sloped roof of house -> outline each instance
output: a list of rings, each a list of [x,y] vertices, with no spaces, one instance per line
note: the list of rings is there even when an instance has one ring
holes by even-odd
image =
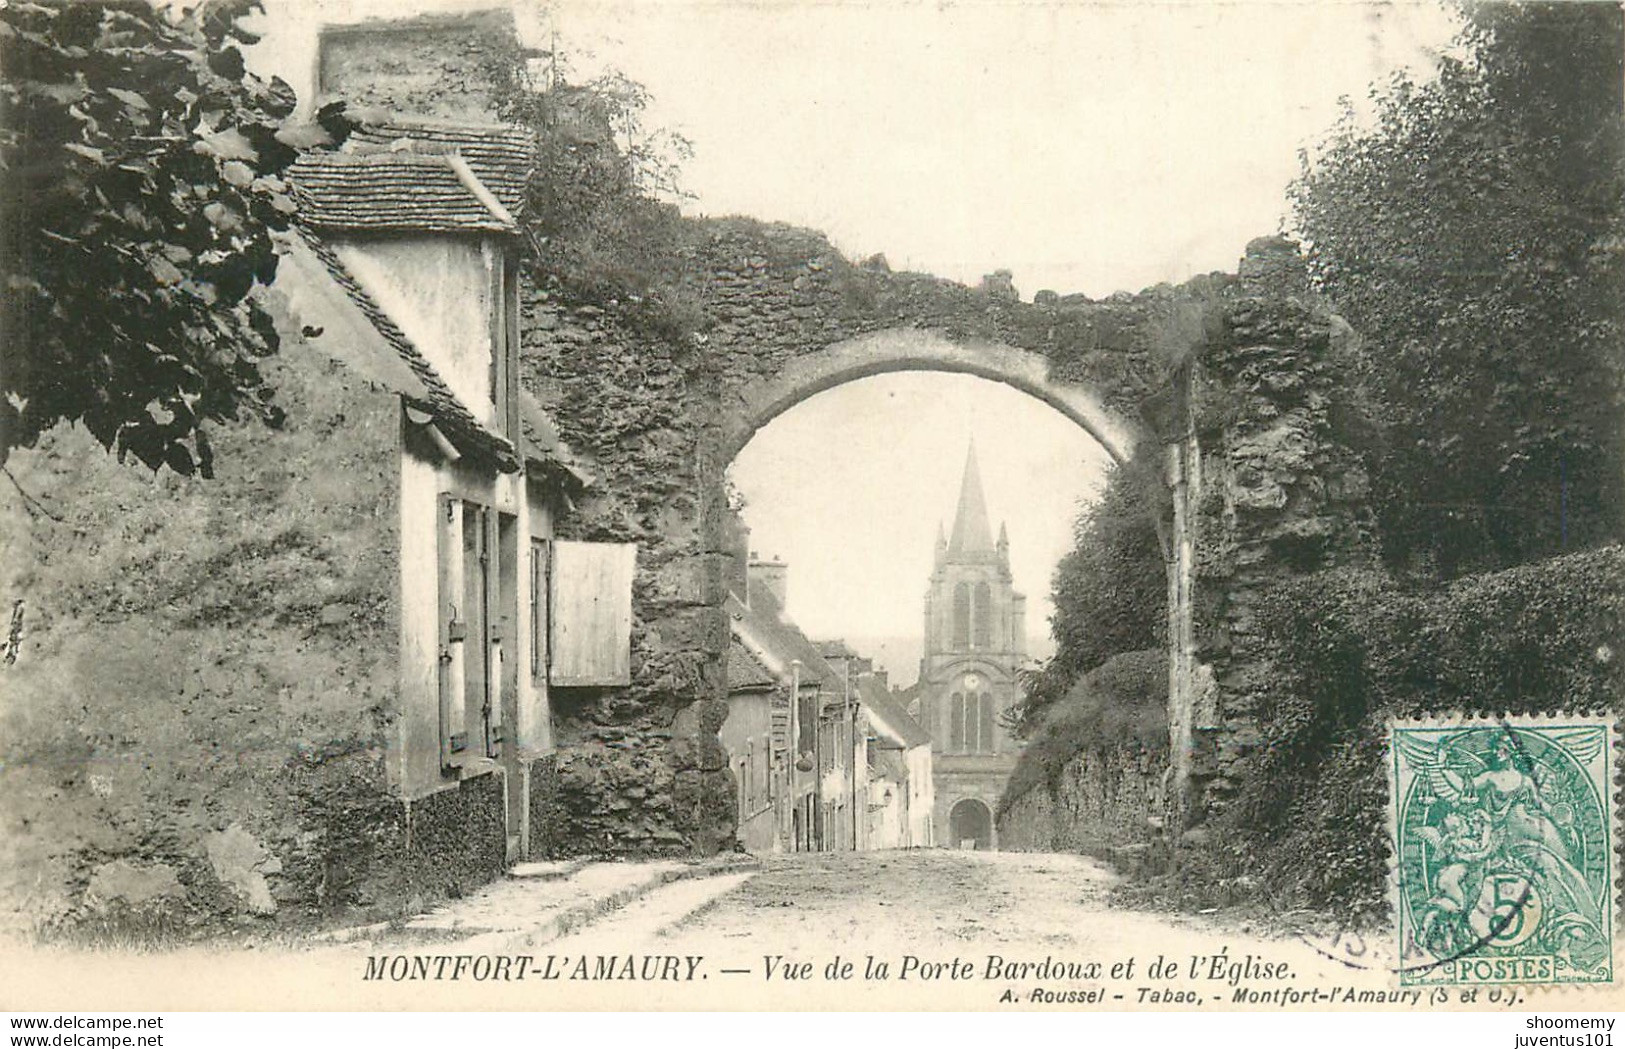
[[[374,329],[408,367],[419,382],[419,388],[397,390],[411,406],[430,414],[449,440],[462,449],[474,452],[493,461],[503,470],[512,471],[519,467],[518,454],[512,442],[486,428],[455,395],[427,358],[342,262],[335,251],[314,231],[301,224],[298,228],[303,243]]]
[[[464,159],[456,154],[428,154],[404,149],[367,153],[352,152],[306,153],[287,170],[303,225],[319,230],[334,230],[349,233],[478,233],[517,234],[518,227],[511,213]]]
[[[532,155],[529,134],[517,128],[374,122],[354,131],[342,152],[306,153],[287,172],[299,209],[297,225],[302,240],[349,299],[413,373],[418,383],[392,383],[411,406],[427,413],[454,446],[490,460],[503,470],[516,470],[520,456],[568,484],[587,485],[591,478],[532,396],[520,392],[520,447],[484,426],[457,397],[421,351],[343,263],[326,240],[337,235],[469,233],[518,234],[519,228],[510,208],[520,205]]]
[[[773,688],[777,683],[777,678],[750,650],[738,637],[733,637],[729,647],[727,665],[729,692],[760,691]]]
[[[752,604],[748,607],[733,594],[728,597],[726,605],[735,635],[763,650],[769,663],[774,662],[787,666],[793,659],[802,662],[801,681],[819,683],[823,692],[844,692],[844,680],[819,653],[816,647],[796,625],[784,617],[781,607],[769,591],[763,588],[752,596]]]
[[[930,744],[930,736],[922,726],[874,675],[866,674],[857,679],[856,685],[861,703],[875,713],[894,731],[902,737],[904,745],[908,747]]]
[[[454,154],[463,157],[476,175],[512,214],[520,214],[524,204],[526,181],[535,162],[535,151],[531,133],[521,128],[500,125],[476,126],[390,119],[365,123],[350,133],[347,146],[356,151],[398,149],[404,144],[420,154]]]

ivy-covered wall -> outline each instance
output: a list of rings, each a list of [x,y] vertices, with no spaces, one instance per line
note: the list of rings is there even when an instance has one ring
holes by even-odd
[[[1390,718],[1571,712],[1625,712],[1625,550],[1616,545],[1457,581],[1438,591],[1408,591],[1373,569],[1342,569],[1271,586],[1256,623],[1261,683],[1253,694],[1261,741],[1223,821],[1226,832],[1210,838],[1203,861],[1223,872],[1251,871],[1277,906],[1313,906],[1344,911],[1348,918],[1374,918],[1386,912],[1387,828],[1386,725]]]
[[[1347,400],[1348,349],[1356,334],[1328,306],[1311,295],[1296,244],[1272,237],[1251,244],[1216,331],[1205,341],[1192,373],[1188,438],[1201,452],[1192,477],[1196,543],[1190,624],[1193,657],[1212,685],[1192,702],[1193,804],[1184,821],[1195,826],[1222,813],[1244,780],[1252,775],[1252,758],[1262,743],[1258,695],[1274,681],[1265,654],[1259,647],[1259,618],[1269,605],[1269,588],[1284,581],[1339,566],[1372,564],[1377,559],[1367,475],[1349,440],[1362,424],[1360,406]]]
[[[1157,839],[1169,782],[1167,695],[1168,658],[1163,650],[1119,654],[1082,678],[1067,695],[1049,711],[1044,724],[1024,752],[1000,802],[997,817],[1000,847],[1009,850],[1075,852],[1111,859],[1125,846],[1145,846]]]

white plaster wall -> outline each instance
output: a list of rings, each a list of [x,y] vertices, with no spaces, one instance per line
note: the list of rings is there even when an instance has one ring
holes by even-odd
[[[446,236],[342,243],[335,248],[340,260],[431,363],[465,407],[486,426],[502,431],[492,396],[491,365],[496,310],[492,301],[494,271],[499,257],[479,240]]]
[[[920,847],[934,846],[933,833],[934,787],[932,754],[930,745],[920,745],[911,748],[906,752],[909,771],[909,787],[910,791],[909,816],[910,824],[908,845]]]

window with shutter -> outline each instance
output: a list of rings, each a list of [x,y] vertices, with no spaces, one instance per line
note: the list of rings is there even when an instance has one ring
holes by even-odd
[[[473,760],[496,756],[503,736],[506,709],[517,703],[517,666],[512,663],[515,642],[513,632],[518,619],[518,552],[516,519],[444,492],[439,501],[438,583],[439,605],[439,693],[442,768],[460,768]]]
[[[463,591],[462,610],[466,625],[464,647],[464,690],[462,720],[464,730],[453,739],[453,751],[468,751],[472,742],[481,754],[485,749],[485,720],[487,715],[492,652],[489,637],[491,602],[488,569],[488,513],[484,507],[466,501],[463,505]]]
[[[464,518],[462,501],[448,494],[442,494],[439,501],[438,549],[439,661],[439,687],[441,766],[447,769],[461,762],[466,747],[465,696],[468,626],[464,593]]]
[[[630,685],[631,594],[636,558],[636,545],[554,541],[550,571],[550,624],[551,632],[549,682],[556,687]]]
[[[960,752],[966,749],[965,744],[965,698],[962,693],[956,692],[951,696],[950,715],[950,737],[949,750],[953,752]]]

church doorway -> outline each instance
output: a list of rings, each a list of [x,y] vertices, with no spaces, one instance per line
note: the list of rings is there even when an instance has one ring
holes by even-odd
[[[987,850],[992,848],[992,820],[990,811],[984,803],[975,799],[963,799],[954,805],[950,813],[950,848]]]

